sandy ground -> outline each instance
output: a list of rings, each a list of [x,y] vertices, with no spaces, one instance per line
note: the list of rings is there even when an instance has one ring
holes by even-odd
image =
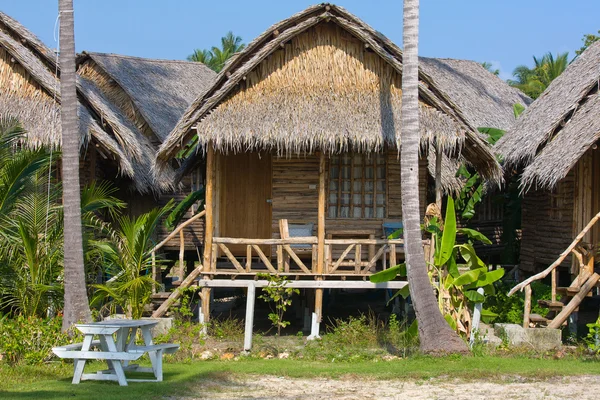
[[[427,380],[410,381],[370,380],[356,377],[337,380],[325,379],[313,380],[263,376],[248,376],[241,378],[218,380],[204,383],[197,393],[184,399],[317,399],[321,400],[330,399],[450,399],[454,400],[473,399],[597,399],[600,392],[600,376],[586,376],[557,378],[547,381],[534,381],[513,377],[499,378],[493,382],[488,380],[462,381],[439,378]]]

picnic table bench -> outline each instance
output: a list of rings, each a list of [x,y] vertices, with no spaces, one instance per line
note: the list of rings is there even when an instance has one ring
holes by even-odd
[[[129,379],[129,381],[163,381],[162,362],[163,354],[174,353],[180,346],[176,344],[153,344],[151,330],[158,322],[151,320],[112,320],[94,323],[77,324],[76,328],[85,335],[84,342],[55,347],[51,350],[59,357],[74,359],[74,374],[72,383],[77,384],[82,380],[117,380],[121,386],[126,386],[128,381],[125,376],[125,371],[132,371],[153,373],[156,379]],[[86,361],[95,359],[104,360],[108,363],[109,369],[91,373],[83,373]],[[140,358],[147,352],[153,367],[149,368],[129,363]],[[144,345],[135,345],[136,335],[138,328],[140,330],[144,341]]]

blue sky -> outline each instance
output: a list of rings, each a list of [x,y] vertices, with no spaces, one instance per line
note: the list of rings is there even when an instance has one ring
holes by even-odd
[[[586,33],[596,33],[600,28],[600,0],[421,0],[420,54],[424,56],[458,58],[492,62],[502,73],[503,78],[509,78],[514,67],[520,64],[531,64],[533,55],[542,56],[546,51],[574,53],[581,45],[581,38]],[[195,48],[206,48],[219,43],[220,37],[231,29],[247,43],[271,25],[316,2],[303,0],[253,1],[232,0],[207,2],[200,0],[75,0],[76,38],[77,50],[108,52],[155,58],[184,59]],[[341,0],[336,2],[400,45],[402,41],[402,0]],[[0,10],[11,15],[36,34],[50,47],[56,47],[53,31],[57,12],[57,0],[0,0]]]

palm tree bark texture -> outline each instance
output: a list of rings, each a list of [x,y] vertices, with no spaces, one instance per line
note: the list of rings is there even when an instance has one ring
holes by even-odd
[[[79,172],[79,154],[80,144],[77,108],[75,49],[73,0],[59,0],[60,32],[60,60],[61,72],[60,76],[62,143],[63,203],[64,209],[64,312],[62,328],[66,331],[76,322],[81,321],[90,322],[91,316],[87,295],[83,256]]]
[[[441,355],[451,353],[467,353],[468,349],[464,341],[454,332],[441,314],[428,274],[422,244],[418,182],[419,129],[418,76],[419,0],[404,0],[403,23],[403,40],[404,46],[402,84],[401,168],[401,180],[402,214],[404,231],[405,251],[409,286],[418,325],[421,351],[427,354]]]

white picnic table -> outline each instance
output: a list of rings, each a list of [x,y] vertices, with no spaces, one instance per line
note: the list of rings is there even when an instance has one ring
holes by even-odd
[[[154,320],[109,320],[105,321],[75,325],[78,330],[84,334],[84,342],[52,348],[53,352],[60,358],[74,358],[74,374],[72,383],[77,384],[82,380],[117,380],[121,386],[126,386],[128,381],[145,382],[153,382],[162,381],[163,377],[162,368],[162,356],[166,353],[173,353],[180,347],[176,344],[153,344],[151,330],[158,322]],[[106,360],[109,369],[91,373],[83,373],[86,361],[91,359]],[[153,373],[156,379],[126,379],[124,371],[132,371]],[[151,368],[129,363],[142,357],[145,353],[149,354],[152,366]],[[139,328],[144,341],[144,345],[136,345],[136,335]]]

